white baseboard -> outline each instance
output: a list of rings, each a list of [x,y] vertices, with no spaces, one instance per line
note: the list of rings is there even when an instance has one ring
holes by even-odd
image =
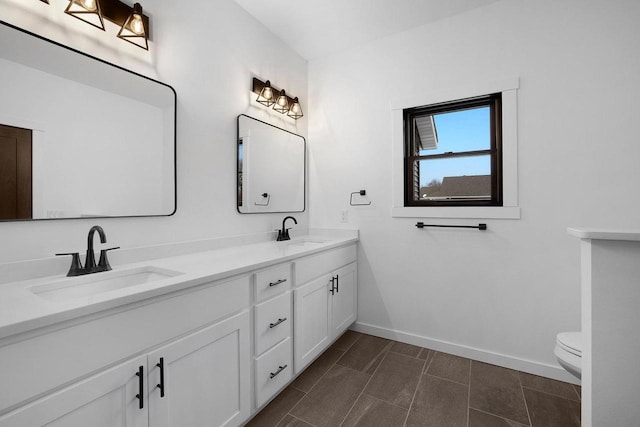
[[[580,381],[567,372],[562,367],[532,361],[516,357],[501,354],[466,346],[421,336],[415,334],[398,331],[360,322],[356,322],[349,328],[355,331],[388,339],[431,349],[471,359],[520,371],[544,377],[580,385]]]

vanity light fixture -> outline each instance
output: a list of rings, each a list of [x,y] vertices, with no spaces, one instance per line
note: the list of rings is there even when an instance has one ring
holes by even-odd
[[[67,14],[85,22],[95,27],[104,31],[105,30],[103,17],[101,12],[99,0],[71,0],[64,12]]]
[[[132,12],[122,26],[117,35],[120,38],[144,49],[148,50],[147,32],[143,18],[142,7],[139,3],[135,3]]]
[[[296,120],[304,116],[299,102],[298,97],[295,97],[292,104],[291,105],[287,114],[290,118],[291,117]]]
[[[289,109],[289,102],[288,98],[284,89],[280,91],[280,92],[273,107],[274,110],[282,114],[284,114],[288,113]]]
[[[259,92],[258,96],[256,100],[257,102],[262,104],[268,107],[272,106],[275,103],[274,98],[274,93],[269,80],[267,80],[263,85]],[[255,87],[255,80],[258,79],[254,79],[254,89]]]
[[[150,21],[148,17],[143,14],[141,5],[137,3],[132,7],[119,0],[70,0],[69,4],[66,8],[64,12],[95,27],[105,31],[104,19],[109,21],[120,27],[117,37],[133,44],[146,50],[149,50],[148,41],[150,38]],[[49,4],[49,0],[39,0],[45,3]]]
[[[261,104],[267,107],[273,106],[274,110],[296,120],[304,116],[302,110],[298,97],[293,98],[286,94],[284,89],[280,90],[272,86],[268,79],[265,83],[259,79],[254,77],[252,83],[252,92],[257,95],[256,101]]]

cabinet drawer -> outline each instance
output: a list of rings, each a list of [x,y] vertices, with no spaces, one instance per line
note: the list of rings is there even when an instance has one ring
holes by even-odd
[[[291,338],[287,339],[256,359],[256,406],[260,407],[285,385],[292,378],[292,359]]]
[[[169,295],[152,303],[146,303],[99,317],[94,316],[81,323],[5,346],[0,346],[0,375],[3,385],[0,389],[0,412],[25,400],[105,367],[212,322],[248,307],[250,303],[249,293],[250,289],[249,276],[199,286],[191,290]]]
[[[291,292],[287,292],[275,298],[260,304],[255,307],[255,326],[256,348],[256,355],[259,355],[283,339],[291,335],[292,316],[291,303]]]
[[[296,287],[324,274],[355,261],[357,257],[356,245],[349,245],[351,246],[342,247],[299,259],[295,263],[295,279]]]
[[[256,284],[256,301],[263,301],[291,288],[291,263],[285,263],[260,271],[255,274]]]

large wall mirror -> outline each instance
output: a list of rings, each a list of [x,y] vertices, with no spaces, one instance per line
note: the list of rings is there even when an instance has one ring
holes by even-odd
[[[176,93],[170,86],[87,55],[0,21],[0,170],[0,220],[172,215],[176,208],[176,172],[175,151]]]
[[[268,213],[301,212],[305,210],[305,176],[306,142],[304,137],[245,115],[240,115],[237,120],[238,130],[238,177],[237,181],[238,189],[237,205],[239,213]]]

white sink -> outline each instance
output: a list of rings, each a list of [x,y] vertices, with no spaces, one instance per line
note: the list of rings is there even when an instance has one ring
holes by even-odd
[[[300,239],[291,240],[286,242],[286,245],[290,247],[312,247],[321,245],[327,242],[327,240],[325,240],[314,238],[302,238]]]
[[[70,277],[46,284],[31,287],[29,291],[38,296],[53,301],[61,301],[92,296],[106,292],[167,279],[176,276],[183,274],[183,273],[151,266],[138,267],[138,268],[123,270],[114,270],[106,272],[94,273],[76,277]]]

